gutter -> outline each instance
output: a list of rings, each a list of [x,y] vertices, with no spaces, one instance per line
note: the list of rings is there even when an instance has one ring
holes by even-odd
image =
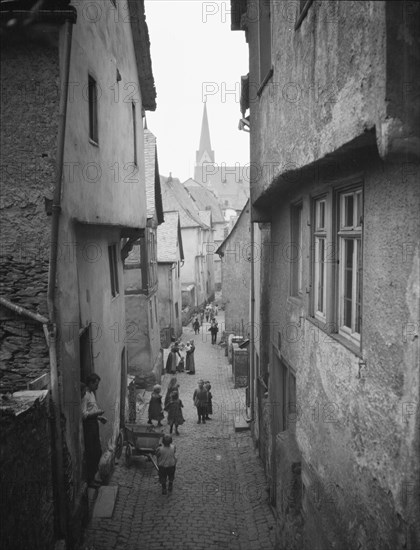
[[[254,422],[255,418],[254,392],[255,386],[255,323],[255,275],[254,262],[255,258],[254,249],[255,240],[254,229],[254,223],[250,219],[251,254],[251,294],[250,298],[251,304],[250,318],[251,316],[250,345],[250,355],[249,378],[249,388],[251,411],[251,418],[246,420],[249,422]]]
[[[54,433],[56,445],[55,460],[58,499],[57,506],[57,515],[59,523],[60,536],[68,539],[67,502],[64,481],[63,450],[63,436],[61,426],[62,409],[61,402],[61,395],[59,385],[57,343],[57,322],[55,304],[55,294],[57,270],[59,228],[59,221],[61,209],[61,200],[63,169],[69,78],[73,24],[76,20],[76,15],[73,11],[73,16],[66,19],[64,26],[64,41],[63,62],[58,125],[58,137],[56,167],[56,177],[52,208],[51,234],[47,301],[49,318],[48,326],[51,396],[54,409]]]

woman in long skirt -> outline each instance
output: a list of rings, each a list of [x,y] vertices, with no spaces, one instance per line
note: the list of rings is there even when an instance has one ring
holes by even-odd
[[[178,344],[175,340],[171,346],[169,355],[168,356],[165,369],[167,373],[171,374],[175,374],[177,369],[177,365],[181,357]]]
[[[190,374],[195,374],[195,364],[194,353],[195,349],[194,340],[191,340],[189,344],[186,347],[186,371]]]

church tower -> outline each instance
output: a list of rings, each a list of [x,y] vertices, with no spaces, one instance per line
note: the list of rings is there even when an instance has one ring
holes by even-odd
[[[196,153],[196,167],[201,166],[205,163],[214,163],[215,161],[214,151],[211,149],[211,145],[206,103],[204,103],[204,107],[202,121],[201,134],[200,138],[199,149]]]

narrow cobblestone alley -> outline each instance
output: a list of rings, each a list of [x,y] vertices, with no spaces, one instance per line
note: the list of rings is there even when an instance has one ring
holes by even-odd
[[[124,452],[109,484],[118,486],[118,494],[112,519],[93,518],[85,534],[83,550],[131,550],[176,549],[213,550],[220,549],[261,550],[274,548],[274,521],[267,497],[265,478],[261,463],[254,450],[250,432],[234,432],[234,417],[244,413],[244,389],[234,389],[230,366],[221,346],[212,344],[206,323],[196,337],[190,327],[184,328],[183,341],[194,338],[196,346],[195,357],[196,375],[179,374],[180,396],[184,404],[185,424],[180,427],[180,436],[173,436],[177,449],[178,461],[173,494],[162,495],[156,472],[151,463],[140,457],[133,460],[129,468],[125,466]],[[193,392],[200,378],[211,381],[213,398],[213,419],[204,425],[198,425],[192,398]],[[147,419],[147,402],[137,416],[137,422],[145,423]],[[162,383],[163,396],[170,376],[165,374]],[[219,326],[223,326],[223,314],[218,316]],[[165,419],[163,432],[169,433]]]

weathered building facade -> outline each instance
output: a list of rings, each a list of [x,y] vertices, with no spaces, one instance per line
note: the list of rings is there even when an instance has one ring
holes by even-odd
[[[2,24],[2,87],[7,93],[2,95],[2,165],[5,169],[2,210],[9,263],[14,256],[29,264],[27,270],[13,269],[13,277],[5,280],[4,295],[12,304],[1,305],[13,311],[13,305],[24,305],[29,312],[21,311],[23,362],[14,348],[13,361],[15,370],[26,371],[30,383],[32,371],[51,392],[55,423],[52,434],[55,490],[47,495],[55,497],[54,537],[66,539],[69,548],[75,544],[80,530],[86,493],[80,408],[80,381],[93,371],[101,377],[97,398],[109,421],[101,430],[102,449],[113,448],[120,430],[126,380],[126,330],[121,249],[128,239],[135,240],[146,226],[146,201],[144,167],[142,111],[155,108],[155,93],[150,58],[148,35],[143,1],[110,3],[105,10],[102,3],[82,2],[72,9],[67,2],[30,3],[17,1],[1,7]],[[48,337],[50,378],[39,373],[42,332]],[[49,281],[47,293],[31,276],[49,259]],[[32,313],[38,324],[36,333],[23,325]],[[22,389],[14,385],[10,376],[7,390]],[[26,546],[34,542],[27,530]],[[38,360],[37,371],[31,368]]]
[[[158,287],[159,323],[161,334],[161,340],[163,347],[169,347],[172,335],[177,338],[181,336],[182,332],[182,319],[181,312],[182,306],[181,283],[181,268],[184,258],[181,230],[179,216],[179,212],[165,212],[164,216],[165,218],[164,223],[158,227],[157,236],[157,255]]]
[[[254,258],[251,295],[252,321],[260,334],[251,339],[251,405],[254,421],[254,435],[265,464],[272,503],[276,506],[278,543],[287,548],[412,549],[419,547],[418,499],[419,479],[419,417],[416,413],[419,388],[419,125],[419,48],[418,5],[404,2],[303,2],[286,5],[282,2],[232,1],[232,28],[246,30],[250,56],[249,93],[251,152],[251,213]]]
[[[247,338],[250,330],[250,291],[251,275],[250,250],[251,246],[250,233],[250,211],[249,202],[247,202],[236,223],[229,234],[216,251],[221,260],[222,303],[224,304],[225,318],[225,324],[224,329],[230,333]]]
[[[214,276],[213,253],[209,254],[209,250],[214,251],[211,210],[200,210],[185,186],[176,178],[161,176],[162,197],[164,212],[179,211],[184,254],[184,263],[181,270],[181,281],[184,297],[184,306],[198,306],[214,298]]]
[[[224,231],[226,224],[221,207],[217,198],[212,190],[190,178],[184,184],[188,192],[195,202],[199,210],[206,210],[211,211],[211,218],[213,234],[213,242],[206,252],[206,256],[213,255],[214,277],[214,286],[215,290],[221,290],[221,265],[220,258],[215,252],[225,238]]]
[[[156,143],[156,137],[145,127],[144,136],[145,176],[147,203],[147,227],[143,235],[137,240],[125,261],[124,268],[125,301],[126,313],[126,334],[128,365],[128,373],[136,376],[139,383],[141,378],[144,385],[149,386],[160,382],[163,365],[163,355],[160,343],[160,332],[158,312],[158,276],[157,253],[157,228],[163,221],[163,216]]]

